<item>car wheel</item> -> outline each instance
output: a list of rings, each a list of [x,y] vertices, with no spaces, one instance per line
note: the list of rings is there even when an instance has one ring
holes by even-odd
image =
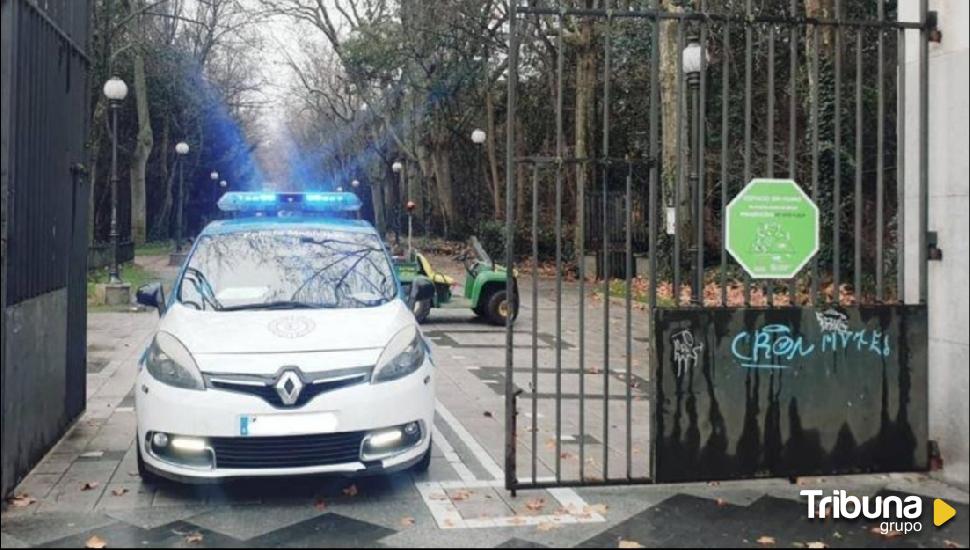
[[[143,483],[152,485],[157,484],[160,478],[149,470],[143,459],[140,447],[137,440],[135,443],[137,451],[137,469],[138,473],[141,478]]]
[[[487,298],[485,310],[485,317],[491,324],[498,325],[505,325],[507,317],[511,315],[513,322],[517,315],[517,300],[507,300],[507,293],[505,289],[500,289],[491,293]]]
[[[417,322],[422,323],[426,321],[430,313],[432,306],[431,300],[422,300],[415,303],[413,307],[413,313]]]
[[[419,461],[412,466],[412,471],[416,473],[424,473],[429,469],[431,461],[432,450],[432,446],[430,444],[428,450],[424,453]]]

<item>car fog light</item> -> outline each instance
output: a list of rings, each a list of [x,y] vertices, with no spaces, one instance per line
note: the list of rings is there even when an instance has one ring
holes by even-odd
[[[422,425],[418,422],[411,422],[407,424],[374,431],[366,436],[361,447],[361,460],[366,461],[380,460],[408,450],[422,441]]]
[[[169,439],[167,434],[159,432],[160,433],[155,433],[152,437],[152,442],[155,447],[159,448],[163,448],[167,447],[169,443]]]
[[[204,451],[206,448],[205,440],[199,438],[177,437],[172,439],[171,442],[172,448],[178,451],[196,453]]]

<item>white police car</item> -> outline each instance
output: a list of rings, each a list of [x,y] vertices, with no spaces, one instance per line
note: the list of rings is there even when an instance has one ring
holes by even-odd
[[[426,343],[408,305],[418,299],[429,299],[434,287],[419,285],[403,297],[388,253],[377,231],[367,222],[349,218],[360,209],[359,199],[351,193],[298,193],[236,192],[224,194],[218,206],[236,217],[208,225],[195,242],[167,301],[158,283],[138,289],[138,302],[160,309],[160,322],[152,341],[139,362],[136,389],[138,467],[144,479],[161,476],[183,482],[238,477],[331,473],[367,474],[428,467],[435,402],[435,370]]]

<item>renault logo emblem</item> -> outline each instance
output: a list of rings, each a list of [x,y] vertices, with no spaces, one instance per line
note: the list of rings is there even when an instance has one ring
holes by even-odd
[[[297,402],[304,386],[303,382],[298,374],[292,370],[287,370],[280,375],[275,385],[275,388],[283,404],[287,406],[291,406]]]

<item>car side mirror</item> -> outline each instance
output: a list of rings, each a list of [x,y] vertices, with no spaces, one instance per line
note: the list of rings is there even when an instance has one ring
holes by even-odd
[[[411,284],[408,299],[408,306],[413,309],[414,305],[420,302],[434,299],[435,287],[431,281],[424,277],[416,277]]]
[[[146,284],[139,287],[136,292],[136,302],[144,306],[156,308],[160,314],[165,312],[166,304],[164,293],[161,283],[156,282]]]

